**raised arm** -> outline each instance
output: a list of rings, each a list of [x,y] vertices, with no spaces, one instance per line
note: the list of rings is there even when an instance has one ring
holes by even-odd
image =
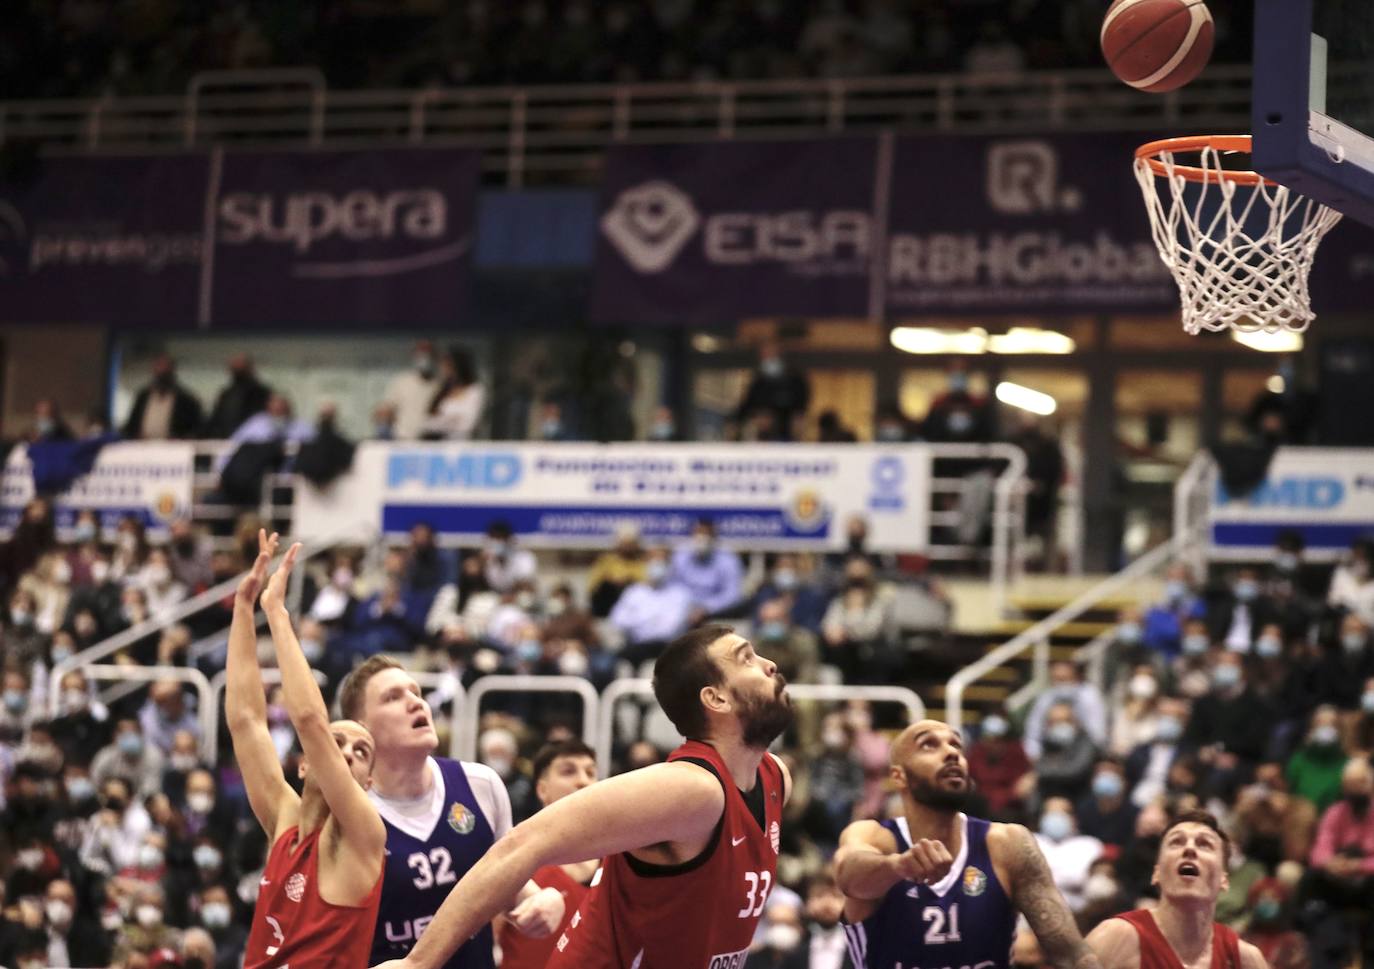
[[[281,674],[285,703],[314,777],[337,825],[346,836],[342,841],[358,858],[380,862],[386,838],[384,825],[376,808],[354,776],[335,738],[327,708],[292,626],[285,600],[287,584],[301,545],[297,543],[292,545],[268,583],[261,599],[271,630]],[[365,755],[374,756],[370,748]]]
[[[257,597],[263,586],[268,566],[276,551],[278,536],[274,533],[270,538],[260,529],[258,555],[250,571],[241,582],[236,593],[228,642],[226,697],[226,717],[236,757],[254,815],[270,839],[275,838],[281,813],[298,805],[298,797],[287,783],[267,726],[265,689],[258,661],[255,616]]]
[[[1025,918],[1040,944],[1048,964],[1058,969],[1101,969],[1099,958],[1084,940],[1062,895],[1054,883],[1052,875],[1039,847],[1031,833],[1022,825],[1008,824],[993,827],[1000,836],[993,848],[994,863],[1000,862],[1010,879],[1009,892],[1014,905]]]
[[[384,965],[384,969],[435,969],[502,909],[539,867],[570,863],[669,842],[699,842],[710,837],[724,810],[724,794],[718,781],[703,769],[683,764],[660,764],[605,780],[549,805],[499,840],[454,888],[407,957]]]

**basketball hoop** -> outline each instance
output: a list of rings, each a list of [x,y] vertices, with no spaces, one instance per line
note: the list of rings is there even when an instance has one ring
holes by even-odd
[[[1146,202],[1155,242],[1181,293],[1183,328],[1192,335],[1202,330],[1304,331],[1313,319],[1308,288],[1308,276],[1321,238],[1341,219],[1341,213],[1299,195],[1253,171],[1223,168],[1223,155],[1251,152],[1250,135],[1172,138],[1148,143],[1137,149],[1134,169]],[[1197,153],[1197,165],[1178,164],[1175,159],[1179,153]]]

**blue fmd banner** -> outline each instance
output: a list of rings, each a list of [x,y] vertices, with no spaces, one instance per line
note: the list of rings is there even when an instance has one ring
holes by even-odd
[[[42,158],[24,179],[0,183],[0,320],[17,322],[72,321],[159,327],[268,326],[297,323],[366,324],[450,324],[460,321],[465,307],[480,157],[476,151],[440,148],[301,152],[206,152],[172,156]]]
[[[875,140],[869,137],[812,141],[616,147],[608,155],[599,230],[592,312],[595,318],[612,322],[707,323],[756,314],[831,316],[864,314],[870,295],[870,259],[874,249]]]
[[[1289,447],[1276,451],[1265,480],[1249,495],[1234,498],[1218,483],[1211,510],[1211,534],[1213,547],[1219,554],[1253,558],[1257,551],[1272,549],[1280,532],[1293,529],[1304,536],[1308,551],[1316,557],[1329,557],[1345,552],[1357,538],[1374,537],[1374,450]]]
[[[929,544],[930,452],[919,445],[862,445],[526,444],[412,445],[371,442],[360,445],[351,471],[326,489],[298,486],[293,521],[296,534],[310,541],[404,533],[416,523],[428,523],[448,542],[478,541],[493,521],[507,521],[528,547],[595,547],[611,543],[620,524],[634,524],[650,542],[686,537],[699,517],[712,518],[722,539],[761,549],[838,549],[845,544],[847,519],[858,514],[867,519],[873,548],[884,551],[915,550]]]

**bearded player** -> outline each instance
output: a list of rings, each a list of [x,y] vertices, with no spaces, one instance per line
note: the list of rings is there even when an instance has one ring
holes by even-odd
[[[550,805],[513,830],[458,884],[409,956],[382,969],[413,966],[432,969],[499,910],[501,900],[540,867],[603,857],[601,874],[555,945],[548,969],[736,969],[743,964],[775,879],[782,810],[791,789],[786,769],[766,748],[792,723],[793,708],[775,664],[757,655],[751,643],[724,626],[707,626],[687,633],[670,644],[655,663],[653,685],[661,708],[687,740],[663,763],[632,771],[593,785]]]
[[[907,727],[892,745],[890,778],[900,786],[903,816],[883,822],[859,821],[846,827],[836,856],[837,882],[845,896],[846,938],[856,969],[897,969],[920,966],[978,966],[987,969],[1007,969],[1019,913],[1025,916],[1050,964],[1060,969],[1098,969],[1098,961],[1082,938],[1033,836],[1024,826],[970,818],[960,810],[973,790],[960,735],[939,721],[926,720]]]
[[[1152,878],[1162,898],[1155,910],[1135,910],[1101,922],[1089,935],[1088,940],[1105,969],[1231,969],[1268,969],[1267,961],[1257,947],[1239,939],[1233,930],[1214,921],[1218,896],[1228,888],[1229,838],[1222,832],[1214,815],[1198,809],[1178,815],[1164,832]]]
[[[293,544],[262,596],[276,648],[286,706],[305,754],[300,769],[304,787],[299,797],[286,782],[268,729],[264,686],[257,659],[254,603],[279,539],[259,531],[259,555],[236,594],[228,646],[226,716],[252,810],[271,842],[244,956],[245,969],[366,966],[367,948],[358,943],[372,931],[380,899],[385,829],[367,794],[375,751],[370,733],[355,721],[330,722],[325,704],[291,626],[285,603],[286,582],[300,546]]]

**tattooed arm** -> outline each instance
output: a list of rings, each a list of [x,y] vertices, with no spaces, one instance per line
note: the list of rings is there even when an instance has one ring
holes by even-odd
[[[1048,963],[1056,969],[1102,969],[1099,959],[1083,940],[1072,914],[1054,882],[1048,866],[1033,836],[1024,826],[1012,824],[993,825],[989,838],[989,846],[995,867],[1006,877],[1003,883],[1017,909],[1026,919],[1037,939]]]

